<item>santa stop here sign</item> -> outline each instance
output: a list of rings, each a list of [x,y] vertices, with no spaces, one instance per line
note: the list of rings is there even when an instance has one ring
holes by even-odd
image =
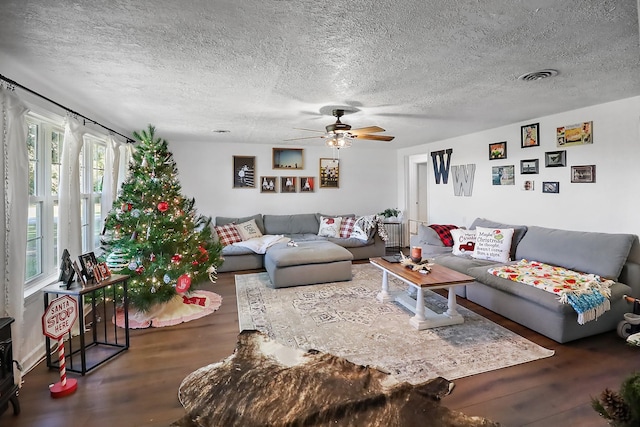
[[[52,339],[59,339],[70,331],[76,319],[78,310],[77,301],[70,296],[64,295],[51,302],[46,309],[42,318],[43,334]]]

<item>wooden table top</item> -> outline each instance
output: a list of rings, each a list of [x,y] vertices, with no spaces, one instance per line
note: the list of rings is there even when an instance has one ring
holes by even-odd
[[[476,279],[467,275],[437,264],[431,265],[431,271],[427,274],[423,274],[412,270],[398,263],[391,263],[379,257],[375,258],[370,258],[370,263],[374,264],[412,283],[417,286],[424,287],[433,287],[445,285],[452,285],[472,282]]]

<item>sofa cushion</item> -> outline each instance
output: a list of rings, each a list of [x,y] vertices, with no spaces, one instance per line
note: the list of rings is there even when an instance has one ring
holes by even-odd
[[[319,228],[318,232],[318,236],[329,237],[340,237],[340,228],[342,221],[342,217],[326,217],[322,216],[320,220]]]
[[[233,244],[233,243],[243,241],[237,229],[235,224],[232,223],[213,227],[215,230],[219,238],[221,245],[225,246]]]
[[[475,275],[469,273],[470,270],[476,267],[490,268],[488,266],[500,265],[497,262],[489,260],[473,259],[470,254],[461,256],[450,254],[445,254],[434,257],[434,262],[459,272],[476,277]]]
[[[319,229],[319,222],[314,213],[309,214],[279,215],[270,215],[268,214],[263,216],[265,234],[281,234],[285,235],[296,234],[317,234]]]
[[[444,244],[438,235],[436,231],[432,228],[423,224],[419,224],[418,229],[418,238],[421,243],[424,244],[436,246],[444,246]]]
[[[355,218],[353,217],[342,217],[342,220],[340,228],[340,238],[345,238],[345,239],[350,237],[354,227],[355,223]]]
[[[475,246],[476,238],[476,230],[456,229],[451,230],[451,234],[454,241],[452,248],[452,254],[457,255],[472,254],[474,250]]]
[[[491,260],[501,262],[506,262],[511,260],[510,253],[511,244],[514,232],[514,228],[494,228],[476,227],[476,240],[473,254],[473,258]]]
[[[527,232],[528,227],[523,225],[518,225],[506,224],[493,221],[483,218],[476,218],[472,224],[469,228],[474,230],[477,226],[488,228],[513,228],[514,232],[511,244],[510,253],[511,259],[517,259],[516,253],[516,249],[520,241]]]
[[[215,219],[215,224],[218,226],[233,223],[238,224],[246,222],[254,219],[261,233],[265,234],[265,232],[262,214],[255,214],[255,215],[244,217],[229,217],[217,216]]]
[[[254,219],[235,225],[241,238],[245,241],[254,238],[258,238],[263,236]]]
[[[616,234],[593,232],[572,231],[534,226],[530,226],[526,234],[519,244],[517,250],[517,258],[543,262],[581,272],[595,274],[614,280],[618,279],[633,243],[635,236],[630,234]]]

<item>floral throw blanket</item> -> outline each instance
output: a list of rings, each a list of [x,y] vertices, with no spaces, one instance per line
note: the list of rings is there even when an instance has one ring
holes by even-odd
[[[488,272],[496,276],[536,287],[559,296],[560,302],[571,305],[578,315],[578,323],[582,324],[595,319],[610,309],[610,288],[615,282],[611,280],[603,279],[598,275],[581,273],[535,261],[530,261],[523,259],[516,264],[497,268],[490,268]]]

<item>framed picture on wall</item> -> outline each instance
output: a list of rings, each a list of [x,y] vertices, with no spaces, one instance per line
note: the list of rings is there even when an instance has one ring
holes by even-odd
[[[539,138],[539,123],[536,123],[527,125],[521,127],[521,146],[522,148],[538,146],[540,145]]]
[[[233,156],[233,188],[255,188],[255,156]]]
[[[565,146],[569,146],[587,144],[593,144],[593,121],[576,124],[570,125],[557,128],[556,134],[557,138],[557,147]]]
[[[275,148],[273,148],[273,169],[288,169],[299,170],[303,169],[303,149]]]
[[[280,177],[280,192],[283,193],[293,193],[297,192],[297,177],[293,176],[284,176]]]
[[[515,185],[515,179],[514,174],[515,165],[508,165],[506,166],[496,166],[492,167],[492,185]]]
[[[544,193],[559,193],[559,182],[543,182],[542,191]]]
[[[507,142],[507,141],[489,144],[489,160],[506,159],[507,157]]]
[[[315,184],[315,178],[313,177],[301,177],[300,180],[300,192],[314,192]]]
[[[581,166],[571,166],[571,183],[595,183],[596,175],[596,165],[583,165]]]
[[[537,159],[531,159],[527,160],[521,160],[520,163],[521,174],[535,174],[539,173],[539,160]]]
[[[339,168],[339,160],[330,158],[320,158],[319,172],[320,180],[320,188],[339,188],[339,177],[340,173]]]
[[[545,152],[545,167],[562,167],[566,166],[566,150],[560,150],[562,151]]]
[[[261,180],[261,192],[264,193],[276,193],[277,189],[277,177],[273,176],[262,176],[260,182]]]

